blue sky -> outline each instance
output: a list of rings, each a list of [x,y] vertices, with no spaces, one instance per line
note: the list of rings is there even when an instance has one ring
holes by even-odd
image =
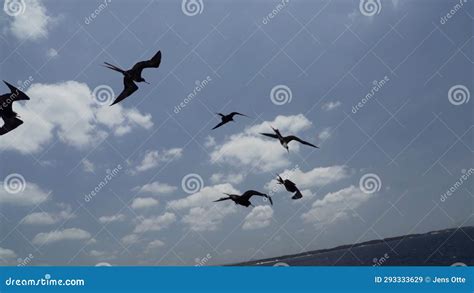
[[[1,264],[16,265],[28,258],[31,265],[92,265],[105,262],[114,265],[214,265],[282,255],[381,238],[474,224],[473,213],[473,101],[469,101],[473,86],[473,5],[471,1],[296,1],[89,1],[23,0],[18,11],[5,9],[1,14],[0,63],[1,78],[24,87],[32,101],[13,105],[25,124],[0,139],[1,165],[0,215],[1,221],[0,258]],[[160,69],[143,71],[151,85],[141,84],[138,92],[113,108],[107,105],[122,88],[122,76],[99,65],[105,61],[126,68],[162,50],[163,57]],[[273,194],[275,204],[271,207],[258,197],[252,200],[256,207],[246,208],[227,202],[212,203],[225,192],[241,193],[251,188]],[[295,134],[320,146],[318,150],[291,143],[289,155],[278,143],[257,134],[270,131],[273,125],[286,134]],[[303,200],[293,201],[290,194],[274,186],[275,173],[283,174],[298,184],[304,195]],[[220,121],[213,112],[245,112],[250,118],[238,117],[236,122],[213,131],[209,130]],[[396,255],[396,247],[387,247],[387,254]]]

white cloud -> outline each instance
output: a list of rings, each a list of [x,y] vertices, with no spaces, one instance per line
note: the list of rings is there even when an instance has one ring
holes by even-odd
[[[178,159],[182,157],[182,148],[171,148],[173,149],[168,149],[161,151],[154,150],[152,151],[147,151],[141,163],[135,168],[135,173],[139,172],[143,172],[149,170],[158,166],[162,163],[168,163]]]
[[[28,215],[24,218],[22,223],[24,224],[33,225],[50,225],[58,223],[72,218],[75,217],[70,207],[69,206],[66,210],[58,212],[59,213],[42,212],[38,212],[32,213]]]
[[[313,188],[314,187],[320,187],[334,183],[349,177],[351,173],[347,166],[339,165],[333,165],[335,166],[323,167],[318,167],[308,171],[309,172],[305,172],[297,168],[288,170],[288,169],[280,173],[280,176],[285,179],[289,179],[295,183],[300,190]],[[282,186],[277,184],[276,180],[272,180],[265,185],[266,190],[280,190]]]
[[[213,184],[224,183],[238,184],[242,182],[245,178],[245,174],[233,173],[228,174],[218,173],[214,173],[210,178],[210,179]]]
[[[242,227],[243,230],[248,230],[259,229],[264,228],[270,225],[273,214],[273,209],[269,206],[257,206],[252,209],[252,211],[245,217],[243,226]]]
[[[58,51],[53,48],[50,48],[47,52],[46,54],[50,59],[54,58],[58,56]]]
[[[166,244],[165,243],[159,240],[156,240],[152,241],[148,244],[147,249],[151,250],[154,249],[162,247]]]
[[[20,40],[36,40],[48,37],[48,31],[53,23],[54,23],[54,19],[50,16],[48,14],[46,7],[38,0],[24,0],[25,4],[25,9],[24,13],[17,15],[19,16],[12,17],[12,20],[10,24],[10,30],[13,35]]]
[[[91,234],[84,230],[77,228],[69,228],[67,229],[63,229],[44,233],[40,233],[35,236],[32,242],[38,245],[44,245],[62,241],[67,240],[87,240],[91,239]]]
[[[358,188],[354,186],[350,186],[338,191],[326,194],[324,197],[313,202],[310,210],[300,216],[305,222],[312,223],[319,223],[321,224],[330,223],[334,221],[343,219],[349,216],[352,212],[354,210],[376,194],[367,194],[363,192]]]
[[[189,226],[193,231],[212,231],[216,230],[227,216],[236,212],[237,210],[233,202],[221,202],[215,203],[214,201],[224,196],[222,192],[239,194],[239,192],[229,183],[212,186],[208,186],[203,188],[198,192],[181,199],[168,202],[168,208],[179,210],[187,210],[186,214],[182,217],[182,222]]]
[[[330,138],[332,134],[331,129],[330,127],[326,127],[328,128],[324,128],[318,136],[318,138],[322,141],[324,141]]]
[[[130,234],[125,236],[121,238],[122,243],[128,246],[135,244],[140,242],[141,240],[139,236],[135,234]]]
[[[16,254],[13,250],[9,249],[7,249],[0,247],[0,263],[2,259],[3,260],[6,260],[16,258],[17,255]]]
[[[174,213],[167,212],[163,214],[164,215],[144,219],[135,227],[134,232],[135,233],[142,233],[150,231],[159,231],[166,228],[170,225],[176,221],[176,217]]]
[[[121,214],[115,214],[117,215],[107,216],[101,216],[99,219],[99,220],[102,224],[106,224],[116,222],[121,222],[125,220],[125,215]]]
[[[143,198],[137,197],[139,198],[135,198],[132,203],[131,206],[133,209],[141,209],[153,207],[158,205],[159,202],[156,199],[148,197],[147,198]]]
[[[105,138],[110,130],[116,133],[118,128],[138,127],[149,128],[150,124],[137,123],[126,117],[140,115],[136,110],[123,110],[119,104],[113,107],[101,106],[95,102],[91,91],[86,84],[73,81],[68,81],[55,84],[33,84],[26,92],[32,100],[14,104],[14,110],[21,116],[24,123],[21,127],[5,135],[6,139],[0,140],[0,150],[14,150],[24,153],[35,153],[40,151],[56,137],[63,143],[81,150],[93,146]],[[109,110],[115,114],[114,123],[105,121],[104,117],[109,115]],[[151,115],[143,115],[145,120],[151,119]]]
[[[211,136],[207,136],[205,141],[204,146],[209,148],[215,146],[216,144],[215,138]]]
[[[83,159],[85,160],[82,160],[82,166],[84,171],[88,173],[94,173],[95,169],[95,164],[87,159]]]
[[[325,103],[322,107],[322,109],[326,111],[330,111],[335,109],[342,105],[343,104],[339,101],[331,101],[327,103]]]
[[[290,165],[289,157],[285,149],[281,146],[277,140],[272,139],[262,136],[259,132],[265,132],[272,133],[271,126],[280,129],[283,135],[297,134],[302,131],[308,129],[312,124],[303,114],[291,116],[278,116],[272,121],[266,121],[260,124],[249,127],[242,132],[231,136],[223,144],[215,146],[211,154],[211,162],[216,163],[225,163],[237,167],[244,167],[264,172],[273,171]],[[290,152],[298,152],[301,146],[295,142],[290,145]]]
[[[49,192],[45,191],[35,184],[30,182],[26,182],[24,190],[17,193],[10,193],[5,190],[5,188],[0,188],[0,204],[7,204],[19,206],[33,206],[45,202],[48,198]],[[4,182],[0,182],[0,186],[3,186]]]
[[[157,181],[150,183],[143,186],[138,186],[133,189],[135,191],[139,191],[137,192],[142,193],[157,194],[155,195],[162,194],[169,194],[175,192],[177,189],[177,187],[169,185],[165,183],[161,183]]]

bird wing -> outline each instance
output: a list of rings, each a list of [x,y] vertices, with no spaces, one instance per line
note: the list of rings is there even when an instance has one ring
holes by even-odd
[[[311,146],[315,148],[319,148],[319,147],[303,140],[295,136],[289,136],[285,138],[289,141],[287,142],[289,142],[293,140],[295,140],[305,145]]]
[[[271,197],[266,194],[253,190],[248,190],[241,196],[242,198],[248,200],[253,196],[259,196],[264,197],[268,199],[273,206],[273,202]]]
[[[302,198],[303,196],[299,189],[297,189],[295,194],[293,195],[292,199],[294,199],[294,200]]]
[[[160,66],[161,62],[161,51],[158,51],[150,60],[144,61],[139,62],[135,64],[131,70],[134,71],[135,71],[141,75],[142,70],[146,68],[157,68]]]
[[[222,198],[221,198],[217,200],[213,201],[214,202],[218,202],[232,199],[229,197],[224,197]]]
[[[119,95],[111,105],[111,106],[120,102],[131,95],[136,91],[138,90],[138,86],[133,82],[134,81],[126,76],[124,78],[124,88],[120,95]]]
[[[238,112],[233,112],[231,113],[230,114],[231,118],[232,117],[236,115],[245,116],[246,117],[250,117],[246,115]]]
[[[12,102],[16,101],[25,100],[30,100],[30,98],[23,92],[14,86],[9,83],[5,81],[3,81],[8,87],[9,88],[11,92]]]
[[[277,140],[278,136],[276,134],[266,133],[259,133],[262,135],[267,136],[272,138],[276,138]]]
[[[10,118],[6,118],[2,117],[4,121],[4,125],[1,127],[0,128],[0,135],[3,135],[13,130],[19,126],[23,124],[23,121],[15,117]]]
[[[218,124],[213,128],[211,129],[213,130],[220,127],[225,124],[228,123],[223,121]]]
[[[293,182],[287,179],[285,183],[285,185],[289,185],[287,186],[293,190],[297,190],[296,184]]]

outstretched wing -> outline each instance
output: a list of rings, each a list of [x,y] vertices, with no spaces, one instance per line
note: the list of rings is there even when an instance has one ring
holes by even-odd
[[[273,202],[271,197],[266,194],[253,190],[248,190],[241,196],[242,198],[248,200],[253,196],[259,196],[267,198],[270,202],[272,206],[273,204]]]
[[[293,197],[291,198],[295,200],[298,199],[302,198],[303,196],[299,189],[297,189],[297,190]]]
[[[124,80],[124,88],[120,95],[119,95],[111,105],[111,106],[116,104],[120,102],[131,95],[136,91],[138,90],[138,86],[133,82],[133,80],[125,76],[123,82]]]
[[[15,117],[11,117],[13,118],[3,118],[4,122],[4,124],[0,129],[0,136],[5,134],[13,130],[19,126],[23,124],[23,121]]]
[[[10,90],[11,94],[10,96],[12,101],[11,102],[23,100],[30,100],[30,98],[23,92],[9,83],[5,81],[3,81],[8,87]]]
[[[233,112],[231,113],[230,114],[231,118],[232,117],[236,115],[245,116],[246,117],[250,117],[246,115],[238,112]]]
[[[262,135],[267,136],[273,138],[277,138],[279,137],[275,134],[267,133],[259,133]]]
[[[221,121],[223,122],[221,122],[211,129],[213,130],[222,126],[228,122]]]
[[[217,200],[213,201],[214,202],[218,202],[232,199],[229,197],[224,197],[222,198],[221,198]]]
[[[161,51],[158,51],[150,60],[144,61],[139,62],[135,64],[131,70],[136,72],[140,74],[138,75],[141,75],[141,71],[146,68],[157,68],[159,67],[161,63],[161,59],[162,55],[161,56]]]
[[[285,138],[289,141],[287,142],[289,142],[294,140],[299,142],[305,145],[311,146],[315,148],[319,148],[319,147],[303,140],[295,136],[289,136]]]

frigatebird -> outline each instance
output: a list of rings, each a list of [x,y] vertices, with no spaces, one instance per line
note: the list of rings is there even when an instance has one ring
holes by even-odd
[[[10,89],[11,93],[2,95],[0,97],[0,116],[4,122],[3,126],[0,129],[0,135],[3,135],[13,130],[19,126],[23,124],[23,121],[19,119],[17,113],[14,112],[12,108],[14,102],[22,100],[30,100],[30,98],[23,92],[17,88],[5,81],[3,81]]]
[[[268,133],[261,133],[259,134],[273,138],[278,139],[283,147],[289,152],[289,150],[288,143],[292,141],[297,141],[301,143],[302,144],[310,146],[315,148],[319,148],[319,147],[303,140],[293,135],[288,136],[284,137],[281,134],[279,130],[272,127],[272,128],[275,133],[276,134]]]
[[[281,176],[277,174],[278,179],[277,177],[278,184],[284,185],[285,189],[289,192],[294,193],[294,194],[292,198],[294,200],[302,198],[303,196],[299,189],[297,188],[296,184],[288,179],[283,180]]]
[[[273,202],[271,197],[266,194],[253,190],[249,190],[247,191],[241,195],[232,194],[224,193],[229,197],[224,197],[219,199],[213,202],[225,201],[226,200],[230,200],[234,201],[235,204],[241,205],[247,207],[252,206],[251,202],[249,201],[251,197],[255,195],[257,196],[261,196],[267,198],[273,206]]]
[[[232,122],[234,121],[233,119],[235,115],[238,115],[248,117],[247,115],[239,113],[240,112],[232,112],[231,114],[225,115],[221,113],[216,113],[216,114],[221,116],[221,120],[223,120],[213,128],[212,128],[213,130],[222,126],[232,121]]]
[[[118,72],[122,73],[124,77],[123,80],[124,85],[124,89],[118,97],[114,101],[111,106],[115,104],[120,102],[131,95],[138,90],[138,86],[134,82],[144,82],[149,84],[142,76],[142,71],[147,68],[159,68],[161,61],[161,51],[158,51],[150,60],[138,62],[129,70],[124,70],[118,67],[107,62],[104,62],[104,67],[111,69]]]

